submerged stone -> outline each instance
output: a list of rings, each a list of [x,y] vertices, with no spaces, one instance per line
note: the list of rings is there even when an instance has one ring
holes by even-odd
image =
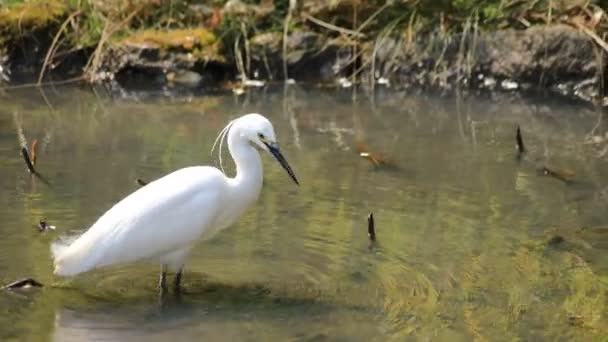
[[[199,73],[193,71],[187,70],[180,69],[170,72],[168,72],[166,76],[168,81],[171,83],[185,86],[192,87],[199,85],[203,78]]]

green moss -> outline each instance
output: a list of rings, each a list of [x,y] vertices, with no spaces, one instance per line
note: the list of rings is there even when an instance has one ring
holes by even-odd
[[[131,33],[117,40],[117,44],[122,45],[130,45],[143,46],[160,49],[162,51],[176,51],[189,53],[194,59],[204,59],[221,60],[219,52],[221,44],[214,33],[204,28],[191,28],[167,30],[160,30],[148,29]]]
[[[162,49],[174,49],[179,48],[188,50],[192,50],[197,47],[203,47],[212,45],[217,41],[216,36],[211,32],[203,28],[190,28],[192,29],[160,30],[145,30],[136,32],[124,38],[123,42],[128,44],[149,45]]]
[[[57,21],[66,14],[68,7],[67,3],[62,0],[52,0],[44,1],[40,0],[38,1],[16,2],[9,2],[8,6],[0,9],[0,28],[8,29],[13,32],[20,32],[25,29],[44,27],[50,23]]]

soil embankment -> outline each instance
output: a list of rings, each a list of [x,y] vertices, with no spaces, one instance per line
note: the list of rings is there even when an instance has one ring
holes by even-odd
[[[82,8],[74,9],[56,0],[46,3],[42,9],[28,2],[20,7],[0,9],[0,81],[6,84],[39,83],[76,78],[93,83],[104,83],[115,89],[209,88],[259,86],[265,82],[292,79],[296,82],[323,83],[346,87],[356,84],[367,88],[388,87],[406,90],[432,89],[446,91],[477,89],[493,91],[546,91],[596,104],[608,105],[604,91],[606,83],[607,45],[590,27],[606,21],[602,8],[569,8],[562,20],[549,24],[530,25],[526,28],[485,28],[473,17],[459,23],[459,29],[446,30],[447,15],[440,11],[441,19],[436,28],[429,24],[415,31],[414,14],[389,21],[389,5],[349,7],[349,1],[337,1],[344,6],[314,6],[315,1],[291,9],[279,8],[280,1],[262,1],[256,5],[233,0],[210,6],[183,4],[182,25],[171,24],[169,19],[143,5],[112,14],[111,9],[94,9],[104,14],[105,22],[99,24],[97,35],[85,30],[93,15]],[[164,21],[165,27],[145,23]],[[523,23],[526,17],[517,17]]]

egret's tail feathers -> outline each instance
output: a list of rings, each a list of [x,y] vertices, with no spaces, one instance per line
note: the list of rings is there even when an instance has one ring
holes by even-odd
[[[66,238],[56,241],[51,245],[51,249],[54,259],[54,266],[55,264],[54,274],[60,276],[72,276],[87,271],[92,268],[87,259],[89,259],[86,254],[86,249],[82,248],[79,243],[76,243],[78,236]]]

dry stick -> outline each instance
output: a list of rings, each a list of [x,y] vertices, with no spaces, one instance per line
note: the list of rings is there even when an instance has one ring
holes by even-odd
[[[373,95],[374,94],[375,86],[375,77],[376,59],[378,48],[379,37],[376,37],[375,41],[374,42],[374,46],[372,51],[370,71],[369,84],[372,93]],[[374,96],[372,95],[372,101],[374,100],[373,98]]]
[[[375,65],[376,57],[379,45],[390,35],[399,22],[400,19],[396,19],[382,30],[376,38],[372,52],[372,57],[370,62],[362,64],[355,72],[357,74],[363,70],[369,64],[371,64],[371,68],[370,87],[372,91],[375,89],[375,71],[376,67]],[[396,47],[392,57],[388,61],[389,68],[390,67],[396,55],[398,49]]]
[[[108,39],[119,29],[130,22],[133,18],[143,7],[139,7],[130,13],[124,20],[110,28],[110,23],[107,19],[102,32],[102,35],[92,55],[87,62],[84,69],[88,75],[89,79],[92,79],[91,75],[97,68],[100,62],[101,54],[102,49]]]
[[[476,12],[475,21],[473,25],[473,35],[471,44],[469,47],[467,55],[467,76],[470,80],[471,78],[474,60],[474,56],[476,52],[478,35],[479,35],[479,16]]]
[[[365,47],[356,53],[358,54],[354,56],[345,63],[345,66],[349,66],[350,64],[354,63],[356,59],[366,52],[368,51],[369,47]],[[368,62],[362,65],[358,68],[353,71],[353,75],[357,75],[364,70],[366,66],[372,62]]]
[[[403,16],[396,19],[383,29],[376,39],[376,42],[372,51],[373,56],[372,61],[363,64],[352,73],[355,75],[357,75],[362,71],[371,63],[372,65],[372,77],[375,70],[375,59],[377,47],[376,48],[378,40],[383,40],[390,35],[397,25]],[[351,59],[350,59],[344,64],[349,65],[366,52],[369,47],[359,50]],[[397,54],[396,50],[393,54],[393,57]],[[353,41],[353,44],[356,44],[356,41]],[[365,23],[360,26],[364,26]],[[373,83],[373,76],[372,81]]]
[[[237,69],[241,76],[241,81],[244,82],[248,79],[248,75],[247,77],[246,72],[244,69],[243,61],[240,49],[240,37],[239,35],[235,41],[234,48],[234,50]]]
[[[353,1],[353,29],[357,26],[358,14],[358,3],[357,1]],[[353,56],[356,56],[358,51],[358,40],[355,39],[352,48],[352,52]],[[352,100],[356,102],[357,94],[357,87],[355,86],[353,87],[352,88]],[[357,84],[357,76],[358,75],[353,72],[351,76],[351,80],[352,84]],[[357,58],[353,58],[353,64],[356,69],[357,66]]]
[[[262,52],[261,50],[262,58],[262,62],[264,63],[264,67],[266,71],[266,74],[268,78],[268,82],[274,80],[270,66],[268,58],[267,50],[266,52],[265,48]],[[260,31],[254,26],[251,27],[256,35],[260,33]]]
[[[249,41],[247,38],[247,32],[246,27],[244,22],[241,22],[241,31],[243,35],[244,40],[245,56],[245,64],[246,68],[245,69],[248,75],[251,73],[251,59],[250,54]]]
[[[289,1],[290,5],[284,22],[283,29],[282,53],[283,69],[283,74],[285,83],[288,79],[288,72],[286,56],[287,54],[287,45],[288,31],[288,27],[292,17],[292,10],[293,12],[292,4],[295,8],[295,1]]]
[[[443,46],[442,50],[439,56],[436,60],[433,67],[432,72],[434,74],[436,74],[439,67],[443,62],[446,53],[448,48],[449,43],[448,38],[442,38]],[[466,30],[465,33],[463,34],[466,34]]]
[[[98,65],[101,54],[101,51],[106,39],[108,30],[110,25],[109,21],[106,21],[99,41],[93,53],[89,58],[84,68],[86,74],[88,79],[90,80],[93,78],[93,74],[96,67]]]
[[[56,81],[48,82],[40,84],[34,83],[27,83],[18,85],[6,86],[0,87],[0,90],[10,90],[27,88],[42,87],[48,86],[63,85],[87,80],[85,76],[80,76],[60,81]]]
[[[55,111],[55,110],[50,101],[46,95],[44,88],[40,87],[38,89],[40,92],[41,96],[48,107],[51,113],[54,113]]]
[[[59,29],[53,40],[51,45],[48,50],[46,55],[38,78],[37,85],[41,85],[44,75],[46,69],[51,59],[51,57],[55,55],[57,44],[62,33],[70,22],[74,18],[81,13],[81,10],[77,10],[68,17],[63,23]]]
[[[390,6],[391,6],[391,1],[387,1],[386,3],[377,10],[369,17],[354,31],[360,33],[365,27],[371,23],[373,19],[377,16],[383,11]],[[355,1],[354,4],[356,3]]]
[[[605,41],[594,32],[588,28],[581,24],[574,22],[574,26],[581,30],[584,33],[589,36],[601,47],[607,52],[608,52],[608,43]]]
[[[598,78],[600,82],[599,83],[598,91],[599,97],[605,97],[607,94],[606,89],[605,70],[607,69],[606,64],[606,51],[599,51],[599,55],[596,51],[596,54],[598,61],[599,68],[597,70]],[[605,41],[606,37],[606,33],[604,33],[601,40]]]
[[[389,36],[399,22],[399,19],[396,19],[393,23],[383,30],[384,33],[382,39],[384,39]],[[347,65],[354,62],[353,61],[364,53],[368,51],[369,47],[363,47],[358,53],[358,54],[348,61]],[[368,62],[364,63],[352,73],[356,74],[357,75],[363,71],[366,67],[374,61],[373,59],[371,62]],[[397,51],[393,52],[393,57],[388,62],[392,62],[396,55]],[[373,52],[374,54],[374,59],[375,57],[375,52]],[[375,45],[374,48],[375,50]],[[397,50],[399,49],[394,49]]]
[[[458,53],[457,66],[457,88],[460,89],[462,80],[462,73],[461,75],[462,70],[461,66],[465,57],[465,47],[467,36],[469,32],[471,24],[471,16],[469,16],[466,21],[464,27],[460,44]]]

